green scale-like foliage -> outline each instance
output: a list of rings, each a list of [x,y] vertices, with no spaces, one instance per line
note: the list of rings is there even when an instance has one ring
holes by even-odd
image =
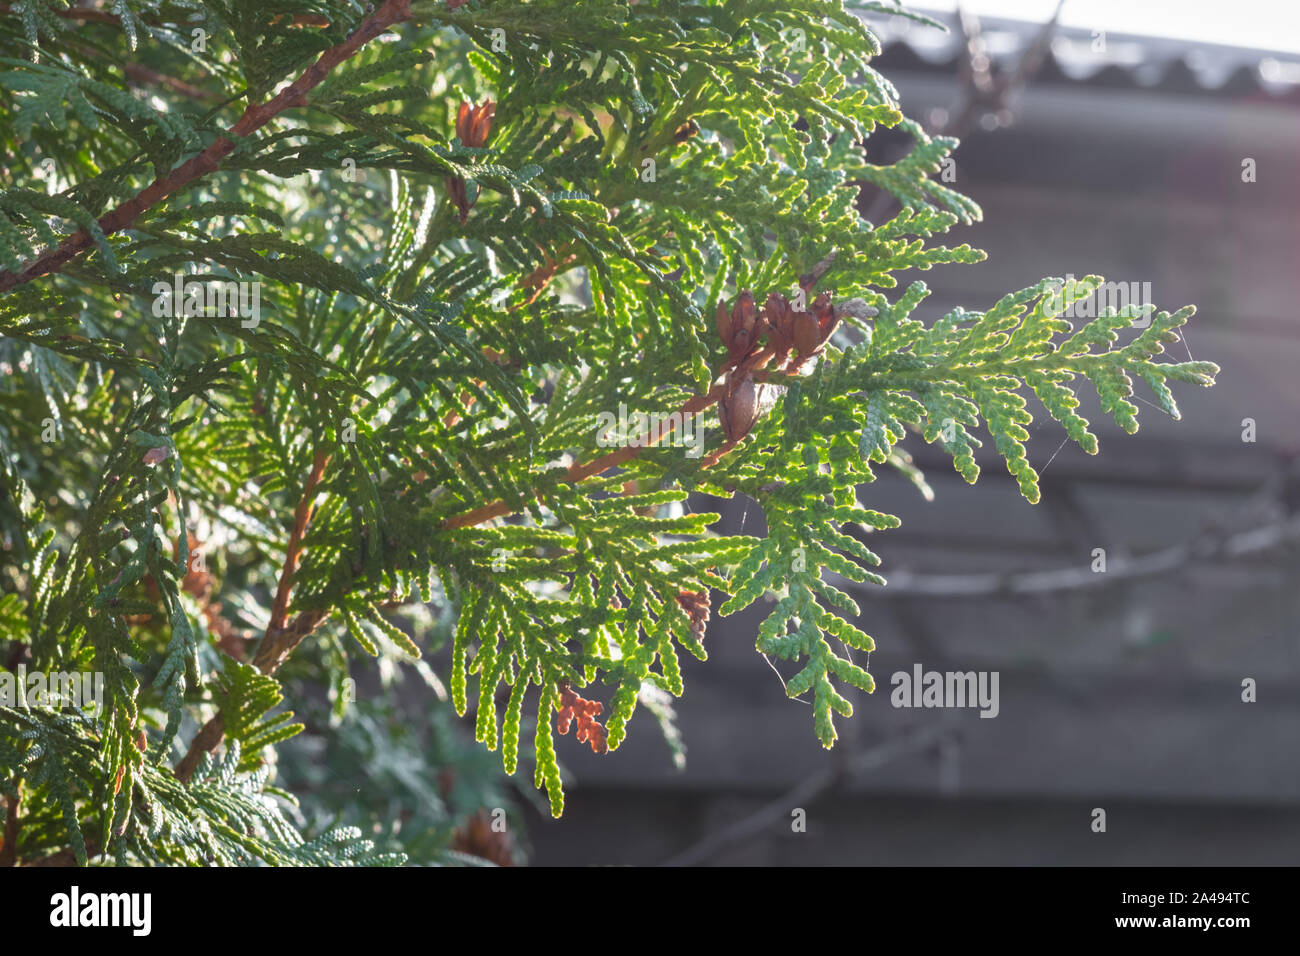
[[[279,806],[292,797],[274,785],[277,747],[303,729],[284,708],[291,680],[325,683],[333,721],[348,713],[352,666],[375,658],[382,674],[408,667],[461,714],[509,773],[529,760],[555,814],[563,807],[556,727],[573,723],[594,750],[617,749],[640,703],[680,748],[667,699],[684,693],[682,651],[705,660],[700,598],[724,616],[769,597],[756,649],[787,664],[786,693],[811,700],[816,736],[829,748],[850,687],[872,692],[869,637],[843,582],[886,584],[865,541],[899,523],[859,500],[881,465],[924,483],[901,444],[909,434],[943,446],[966,481],[978,478],[977,450],[989,439],[1029,502],[1039,497],[1025,442],[1038,404],[1090,455],[1098,450],[1074,389],[1085,378],[1122,429],[1136,431],[1135,378],[1176,418],[1170,381],[1211,385],[1214,365],[1161,359],[1192,312],[1133,305],[1078,324],[1062,316],[1101,281],[1045,279],[986,308],[922,318],[923,283],[897,290],[896,273],[982,259],[977,249],[935,241],[954,225],[979,220],[979,207],[935,178],[957,144],[901,116],[893,87],[871,67],[878,41],[839,0],[718,0],[414,2],[411,12],[214,163],[106,234],[98,219],[222,138],[242,114],[352,34],[369,12],[348,0],[116,2],[117,22],[78,23],[59,0],[18,0],[1,19],[0,283],[81,228],[85,252],[0,294],[0,642],[37,669],[101,671],[106,681],[102,714],[0,708],[0,792],[23,795],[22,858],[65,852],[121,862],[396,862],[347,829],[306,835]],[[842,311],[840,326],[814,361],[761,372],[762,410],[750,431],[727,443],[715,400],[729,360],[712,315],[744,291],[790,295],[813,269]],[[626,408],[665,416],[689,402],[702,413],[703,455],[657,445],[586,473],[573,470],[615,451],[600,442],[602,416]],[[260,283],[260,321],[201,308],[160,315],[154,285],[184,280]],[[692,512],[691,492],[756,501],[763,535],[718,533],[716,514]],[[229,622],[273,644],[304,626],[289,664],[230,655]],[[202,723],[220,718],[225,743],[183,782],[171,774]],[[913,149],[889,166],[866,162],[878,126],[904,130]],[[496,110],[485,142],[461,142],[456,111],[492,99]],[[888,192],[901,208],[878,224],[860,217],[861,190]],[[209,571],[193,571],[192,530]]]

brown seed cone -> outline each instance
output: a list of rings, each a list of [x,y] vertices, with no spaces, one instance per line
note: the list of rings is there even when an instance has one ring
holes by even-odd
[[[724,434],[729,442],[736,442],[748,434],[758,416],[758,396],[757,387],[751,375],[747,375],[728,390],[719,403],[719,412]]]
[[[766,301],[764,311],[768,329],[769,343],[773,348],[779,358],[788,352],[793,346],[793,325],[794,313],[787,298],[779,293],[770,293]]]
[[[747,354],[752,349],[762,332],[763,324],[757,315],[754,297],[750,291],[746,290],[740,293],[729,315],[726,313],[724,305],[720,303],[716,317],[719,334],[728,351],[729,357],[733,363]]]

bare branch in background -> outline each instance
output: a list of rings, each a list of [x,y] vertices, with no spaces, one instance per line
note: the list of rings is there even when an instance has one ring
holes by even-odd
[[[985,115],[1010,115],[1012,100],[1041,69],[1051,45],[1065,0],[1059,0],[1052,17],[1043,24],[1014,67],[1008,71],[994,72],[991,61],[985,53],[981,26],[977,16],[958,6],[958,23],[963,35],[962,56],[958,66],[958,93],[945,121],[932,134],[937,136],[965,137],[979,118]],[[890,192],[881,189],[863,214],[869,222],[876,223],[896,200]],[[891,162],[901,158],[901,153],[891,157]]]
[[[807,806],[820,797],[860,775],[876,771],[898,759],[930,750],[953,733],[947,726],[931,726],[924,729],[904,734],[848,758],[806,778],[796,786],[753,813],[712,834],[661,864],[668,867],[692,866],[704,863],[729,846],[761,836],[766,831],[788,822],[793,809]]]

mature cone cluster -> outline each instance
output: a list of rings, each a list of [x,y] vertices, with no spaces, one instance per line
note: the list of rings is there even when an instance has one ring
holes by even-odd
[[[572,722],[576,720],[577,726],[576,736],[579,742],[589,743],[594,753],[603,754],[608,753],[607,731],[595,718],[601,713],[603,706],[600,702],[587,700],[579,696],[566,681],[559,685],[561,696],[561,707],[558,714],[556,728],[560,735],[566,735]]]
[[[728,354],[728,366],[719,412],[725,436],[729,442],[737,442],[749,432],[759,415],[761,388],[754,380],[754,372],[773,359],[779,364],[786,360],[786,371],[798,370],[822,351],[839,321],[829,293],[823,293],[814,300],[810,311],[796,310],[784,295],[770,293],[762,309],[758,309],[752,292],[744,289],[729,312],[721,301],[716,312],[717,329]],[[760,350],[759,342],[766,335],[768,347]]]
[[[799,369],[810,359],[821,353],[838,323],[838,318],[829,293],[823,293],[814,300],[809,312],[795,310],[784,296],[773,292],[768,298],[764,308],[764,317],[767,323],[769,343],[779,359],[794,350],[794,354],[787,367],[791,369]]]
[[[495,111],[495,102],[487,100],[481,105],[475,106],[463,101],[458,110],[456,125],[456,133],[462,145],[475,148],[485,147],[490,134]],[[477,194],[473,199],[469,198],[467,183],[462,177],[447,177],[446,185],[459,210],[461,224],[466,222],[470,208],[475,204]]]
[[[744,290],[738,296],[731,310],[727,310],[724,302],[719,302],[716,317],[718,332],[728,352],[729,364],[736,365],[752,352],[764,330],[766,323],[765,319],[757,314],[755,299],[751,291]]]

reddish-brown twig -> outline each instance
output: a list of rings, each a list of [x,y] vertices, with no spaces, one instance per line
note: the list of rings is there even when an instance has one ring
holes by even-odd
[[[206,90],[172,76],[165,74],[139,64],[127,64],[122,67],[127,78],[136,84],[162,86],[187,97],[201,101],[213,101],[220,98],[220,94],[213,91]]]
[[[21,800],[22,784],[21,779],[17,784],[15,795],[7,798],[6,813],[3,832],[3,842],[0,846],[0,867],[12,867],[16,865],[17,857],[18,825]]]
[[[324,620],[329,612],[324,610],[310,610],[302,612],[286,625],[293,580],[301,553],[303,538],[312,515],[312,505],[329,459],[325,452],[317,450],[314,457],[313,467],[304,485],[303,494],[297,505],[268,625],[253,662],[262,673],[273,674],[293,649]],[[175,774],[184,783],[191,778],[204,754],[212,752],[224,738],[224,720],[219,712],[205,723],[176,767]]]
[[[573,483],[601,474],[636,458],[644,448],[653,446],[666,436],[663,430],[651,430],[641,437],[638,444],[630,444],[581,465],[575,464],[567,469],[564,480]],[[497,501],[446,519],[442,523],[443,528],[450,529],[473,526],[512,513],[512,508],[504,501]],[[693,397],[682,404],[675,412],[684,416],[704,411],[718,402],[725,394],[726,384],[720,383],[714,385],[706,394]],[[755,355],[752,367],[757,368],[774,353],[765,348]],[[756,381],[765,381],[766,375],[760,371],[755,374]],[[716,452],[710,456],[714,464],[722,455]],[[725,450],[729,451],[737,443],[730,443]]]
[[[302,540],[311,516],[314,497],[329,459],[323,451],[319,450],[314,455],[313,467],[304,485],[304,491],[295,511],[294,520],[286,550],[286,554],[272,608],[268,634],[284,628],[293,579],[301,552]]]
[[[410,0],[385,0],[344,42],[327,50],[293,82],[265,103],[249,106],[226,135],[221,136],[194,157],[159,178],[135,196],[117,206],[99,220],[99,226],[106,237],[129,227],[142,213],[194,181],[217,170],[221,162],[235,149],[236,141],[252,135],[289,107],[303,105],[306,94],[322,83],[332,70],[389,27],[410,18]],[[58,271],[93,245],[93,238],[83,229],[68,236],[56,247],[45,252],[15,272],[0,272],[0,292],[5,292],[41,276]]]

